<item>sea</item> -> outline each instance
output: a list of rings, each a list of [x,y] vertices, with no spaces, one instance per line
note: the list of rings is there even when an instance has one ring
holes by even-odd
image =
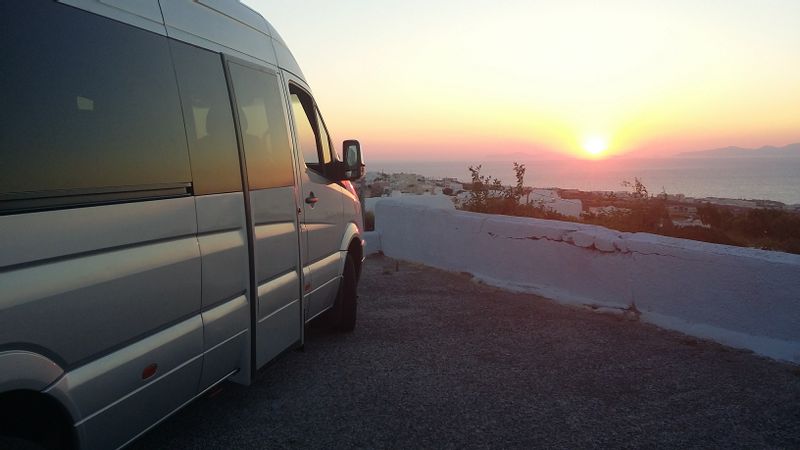
[[[698,198],[711,197],[738,199],[772,200],[791,205],[800,205],[800,157],[744,158],[722,158],[675,157],[654,159],[614,158],[596,161],[582,160],[550,160],[518,161],[526,165],[524,185],[542,188],[554,188],[577,189],[588,191],[616,191],[629,190],[621,185],[624,180],[633,181],[635,177],[639,178],[651,194],[668,193]],[[481,165],[481,174],[498,178],[507,186],[516,182],[511,161],[490,160],[486,161],[367,161],[367,171],[394,173],[413,173],[432,178],[452,177],[464,181],[470,181],[469,166]]]

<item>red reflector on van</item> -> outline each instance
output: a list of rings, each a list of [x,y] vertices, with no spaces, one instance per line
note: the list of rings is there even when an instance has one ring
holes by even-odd
[[[145,380],[151,377],[156,374],[158,367],[157,363],[153,363],[144,368],[143,372],[142,373],[142,379]]]

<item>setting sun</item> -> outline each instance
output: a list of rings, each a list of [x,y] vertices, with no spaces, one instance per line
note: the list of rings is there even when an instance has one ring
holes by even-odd
[[[584,140],[583,144],[583,148],[585,152],[592,156],[596,157],[601,155],[607,150],[608,146],[606,140],[602,138],[598,137],[591,137]]]

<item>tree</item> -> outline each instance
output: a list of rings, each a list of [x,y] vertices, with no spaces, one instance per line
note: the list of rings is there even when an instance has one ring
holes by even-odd
[[[640,199],[645,199],[649,198],[649,194],[646,187],[638,177],[634,177],[634,181],[622,180],[622,187],[633,187],[632,197]]]
[[[502,185],[499,179],[493,177],[481,175],[482,164],[475,166],[469,166],[468,170],[470,171],[471,175],[472,184],[470,192],[470,196],[465,205],[465,209],[476,212],[489,212],[490,197],[491,199],[490,191],[498,191],[502,189]]]
[[[520,215],[520,200],[526,191],[524,185],[525,165],[514,162],[513,167],[515,174],[516,182],[515,186],[503,186],[500,180],[494,177],[482,175],[480,172],[483,166],[479,165],[469,167],[472,182],[470,192],[470,197],[465,204],[465,209],[476,212],[515,215]]]
[[[513,162],[513,169],[515,174],[516,182],[515,186],[507,188],[505,191],[505,197],[514,200],[517,205],[525,192],[524,183],[524,176],[526,171],[526,167],[524,164],[520,164],[516,162]]]

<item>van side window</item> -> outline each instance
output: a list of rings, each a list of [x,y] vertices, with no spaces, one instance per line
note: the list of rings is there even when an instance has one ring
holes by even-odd
[[[171,61],[167,38],[52,1],[3,2],[0,26],[8,40],[1,45],[0,96],[0,194],[21,193],[31,199],[76,193],[143,190],[174,183],[189,185],[191,178],[187,146],[177,87]]]
[[[310,167],[317,168],[320,162],[318,146],[315,132],[306,111],[301,98],[295,93],[291,93],[291,99],[292,109],[294,117],[296,129],[298,145],[301,153],[306,164]]]
[[[196,195],[242,191],[242,186],[238,150],[230,101],[221,56],[215,53],[176,41],[171,41],[172,54],[179,85],[187,138],[189,146],[194,191]]]
[[[290,86],[290,96],[300,152],[303,156],[305,162],[308,167],[321,172],[323,164],[331,162],[332,156],[329,136],[310,96],[302,90],[294,86]]]
[[[229,66],[238,109],[239,125],[243,143],[250,190],[294,185],[294,178],[292,156],[286,120],[277,75],[230,62]]]

